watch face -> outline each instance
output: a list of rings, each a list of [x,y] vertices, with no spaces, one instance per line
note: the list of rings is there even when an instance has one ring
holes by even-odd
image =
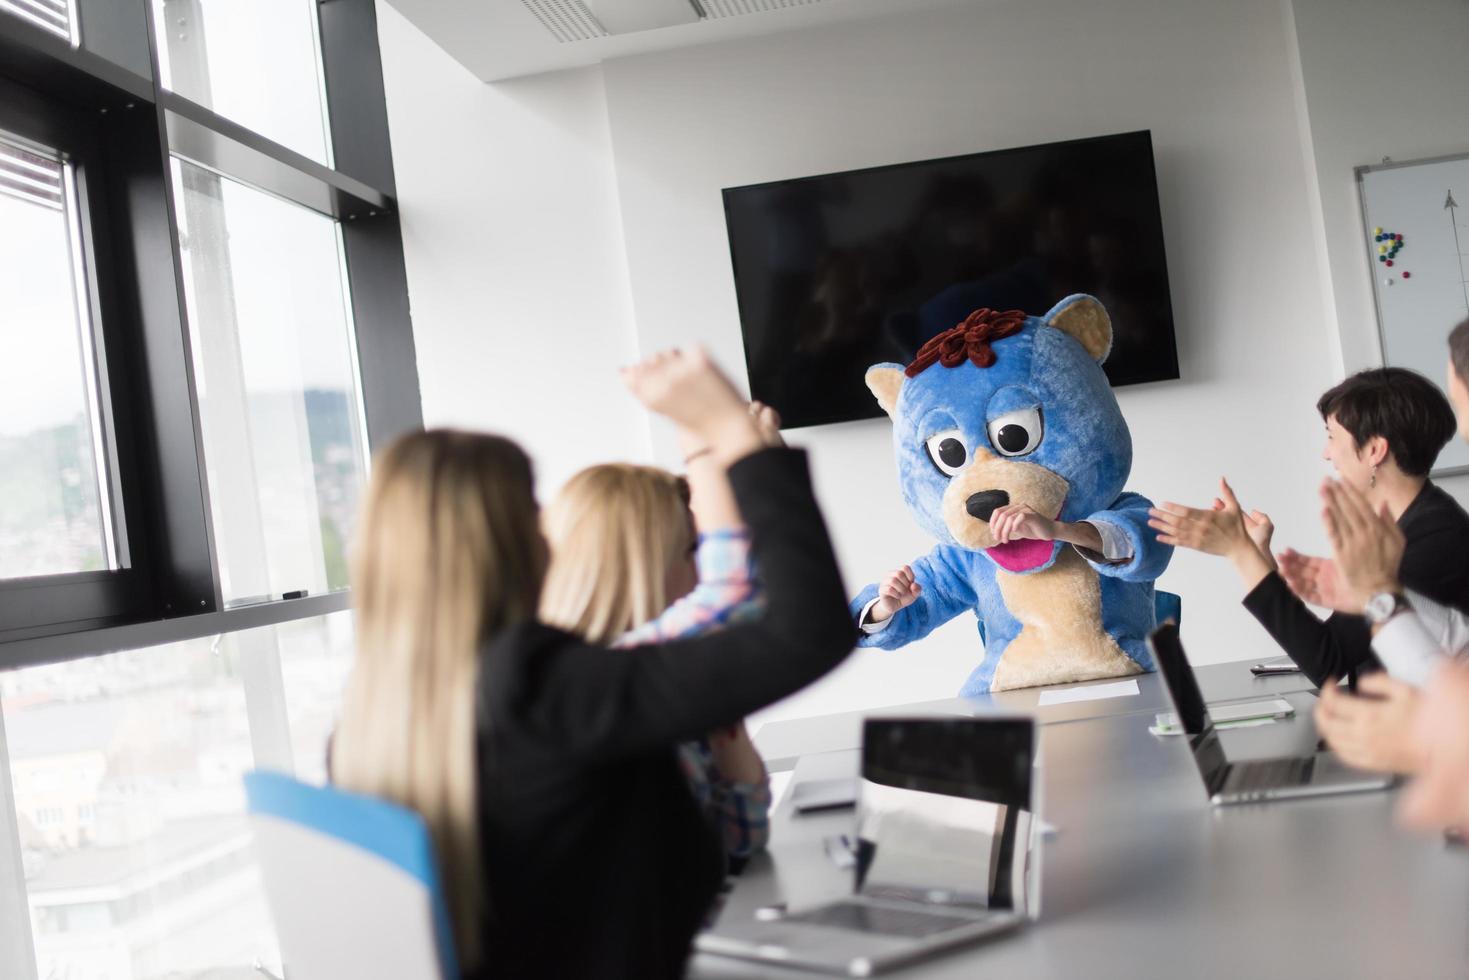
[[[1364,609],[1367,618],[1374,623],[1384,622],[1392,613],[1396,607],[1396,597],[1390,593],[1380,593],[1369,598]]]

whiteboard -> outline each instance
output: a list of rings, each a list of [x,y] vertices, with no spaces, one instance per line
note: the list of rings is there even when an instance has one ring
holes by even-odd
[[[1444,387],[1448,334],[1455,325],[1469,317],[1469,155],[1357,168],[1365,226],[1363,238],[1372,274],[1384,364],[1414,369]],[[1469,445],[1456,436],[1440,455],[1433,475],[1469,471]],[[1386,235],[1402,235],[1401,246],[1394,252],[1397,238],[1377,240],[1378,228]]]

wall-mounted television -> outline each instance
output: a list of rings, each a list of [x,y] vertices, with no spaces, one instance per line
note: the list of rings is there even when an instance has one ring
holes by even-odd
[[[1113,316],[1114,344],[1104,370],[1114,386],[1178,378],[1174,328],[1150,133],[1143,131],[724,189],[723,194],[751,395],[778,408],[789,428],[876,417],[882,413],[862,380],[869,365],[885,361],[908,364],[922,343],[982,307],[1042,314],[1067,295],[1081,291],[1097,296]]]

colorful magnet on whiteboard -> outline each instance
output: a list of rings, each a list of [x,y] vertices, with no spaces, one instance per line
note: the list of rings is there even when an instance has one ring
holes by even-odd
[[[1380,254],[1378,257],[1378,261],[1381,262],[1385,262],[1386,260],[1386,256]]]
[[[1379,253],[1384,255],[1387,251],[1387,245],[1379,245]]]
[[[1384,279],[1384,284],[1387,286],[1391,286],[1394,284],[1395,280],[1391,278]]]
[[[1391,268],[1394,264],[1393,260],[1389,259],[1386,262],[1387,267]]]
[[[1381,227],[1376,227],[1374,230],[1374,234],[1380,235],[1383,234],[1384,229]]]
[[[1411,272],[1405,270],[1402,274],[1402,278],[1406,279],[1411,277]]]

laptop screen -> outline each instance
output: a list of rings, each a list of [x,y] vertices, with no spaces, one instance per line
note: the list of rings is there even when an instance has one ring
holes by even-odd
[[[1148,638],[1150,648],[1167,685],[1184,732],[1191,735],[1203,734],[1213,726],[1205,702],[1179,638],[1176,624],[1166,623],[1157,628]]]
[[[864,895],[988,909],[1027,910],[1038,901],[1039,858],[1034,845],[1038,836],[1032,800],[1036,734],[1033,720],[1027,717],[996,716],[972,718],[869,719],[865,722],[857,823],[857,890]]]

